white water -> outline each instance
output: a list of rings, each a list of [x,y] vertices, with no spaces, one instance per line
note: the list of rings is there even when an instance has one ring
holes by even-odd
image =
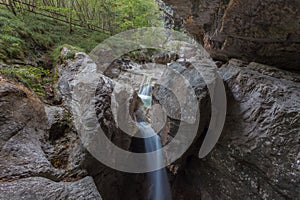
[[[148,77],[144,76],[144,78],[142,82],[139,90],[138,95],[142,100],[145,106],[147,107],[151,107],[152,103],[152,96],[150,95],[151,91],[151,77]]]
[[[170,200],[172,199],[171,195],[171,191],[169,182],[166,169],[165,168],[152,172],[147,173],[147,176],[149,188],[148,200]],[[154,130],[152,129],[150,125],[145,122],[138,122],[140,132],[145,136],[144,143],[146,153],[147,152],[152,152],[158,150],[162,148],[160,137],[156,134],[154,134]],[[139,93],[139,97],[141,98],[143,102],[146,107],[150,107],[152,103],[151,88],[151,77],[147,77],[147,80],[145,77],[140,87]],[[161,165],[163,154],[156,159],[157,165]],[[149,159],[148,162],[154,162]],[[155,136],[147,137],[151,135]]]

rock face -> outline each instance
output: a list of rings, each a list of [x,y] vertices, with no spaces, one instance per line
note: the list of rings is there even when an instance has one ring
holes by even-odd
[[[95,110],[98,121],[106,135],[115,145],[128,151],[141,152],[137,145],[127,133],[134,131],[123,131],[126,126],[130,129],[130,117],[133,118],[132,114],[139,103],[136,94],[125,85],[129,85],[137,90],[143,78],[143,74],[151,74],[154,79],[158,79],[166,69],[166,65],[157,64],[151,63],[138,65],[137,63],[131,63],[132,68],[124,68],[116,61],[105,70],[102,71],[86,54],[81,53],[77,53],[73,59],[65,61],[63,64],[57,67],[59,78],[57,85],[57,96],[62,99],[66,107],[70,107],[73,91],[78,79],[77,73],[90,73],[96,69],[100,70],[99,77],[95,91]],[[90,154],[82,159],[83,166],[94,179],[96,184],[104,199],[147,199],[146,191],[148,190],[146,178],[145,174],[132,174],[119,172],[103,165]],[[157,112],[162,111],[159,103],[169,110],[166,127],[157,127],[160,132],[164,144],[168,143],[174,136],[172,132],[176,133],[178,124],[180,117],[180,112],[177,108],[170,104],[172,98],[170,91],[157,87],[156,88],[154,104],[158,110],[152,112]],[[197,91],[198,97],[201,102],[200,110],[205,111],[209,105],[209,98],[206,92],[204,80],[197,77],[201,75],[183,59],[182,61],[173,63],[172,68],[179,73],[182,73],[184,77],[181,81],[187,79],[190,83]],[[174,173],[180,168],[184,168],[185,161],[187,157],[194,153],[193,147],[179,160],[169,169]],[[177,55],[170,56],[169,54],[157,54],[155,62],[162,63],[171,62],[172,59],[176,59]],[[209,112],[206,112],[202,117],[198,138],[201,134],[209,121]],[[196,59],[194,49],[188,48],[185,51],[189,52],[190,58]],[[172,74],[166,74],[165,80],[169,80],[173,79]],[[174,90],[186,82],[178,82],[181,84],[172,86]],[[124,105],[124,100],[129,99],[128,105]],[[188,121],[188,115],[184,114],[184,118]],[[112,76],[115,69],[120,70]],[[163,98],[170,100],[170,102],[163,100]],[[109,74],[110,78],[104,76]],[[184,98],[182,94],[180,98]],[[129,113],[128,117],[125,113]],[[105,149],[105,146],[100,147]],[[123,108],[129,108],[128,110]]]
[[[113,143],[122,148],[129,149],[130,143],[131,141],[127,134],[123,133],[117,126],[113,117],[111,105],[112,93],[116,84],[113,80],[99,73],[99,81],[95,90],[95,111],[102,129],[105,131],[106,135]],[[80,163],[81,163],[81,167],[87,170],[88,174],[92,176],[99,191],[102,191],[101,195],[104,199],[111,200],[117,200],[122,198],[120,194],[123,194],[123,182],[126,174],[107,167],[91,155],[88,151],[83,148],[84,154],[81,158]],[[96,70],[96,64],[86,53],[76,53],[74,59],[70,59],[57,66],[56,70],[57,70],[59,78],[56,84],[56,93],[57,101],[62,101],[63,105],[71,111],[73,93],[77,78],[78,73],[84,73],[87,69],[89,74],[91,70]],[[114,65],[118,68],[120,66]],[[110,68],[114,69],[113,66]]]
[[[1,133],[1,155],[0,153],[1,162],[0,166],[2,179],[9,179],[17,177],[22,177],[32,175],[47,174],[50,176],[54,176],[58,172],[52,167],[50,162],[46,158],[42,149],[40,139],[42,134],[44,133],[46,117],[43,108],[38,100],[32,96],[28,90],[21,86],[14,84],[2,79],[0,83],[0,91],[1,121],[0,127]]]
[[[130,125],[133,114],[140,101],[135,93],[127,88],[126,83],[137,89],[144,73],[154,74],[153,78],[158,79],[162,77],[169,81],[171,89],[179,88],[177,98],[171,90],[157,84],[153,86],[154,121],[160,121],[159,115],[165,117],[166,124],[163,128],[159,122],[156,127],[165,145],[173,139],[182,120],[189,121],[189,112],[181,113],[177,99],[185,99],[188,105],[191,101],[182,88],[183,83],[189,83],[197,98],[201,115],[201,119],[195,140],[186,153],[179,159],[168,167],[174,200],[197,199],[297,199],[300,195],[300,159],[299,155],[300,125],[300,75],[253,62],[249,63],[233,59],[219,68],[226,87],[228,102],[228,111],[225,126],[219,142],[210,154],[202,160],[197,157],[210,120],[211,111],[210,99],[205,82],[191,62],[197,61],[199,65],[210,66],[214,64],[211,60],[197,56],[194,49],[182,49],[185,57],[178,59],[168,55],[160,54],[155,62],[161,63],[172,62],[168,66],[173,72],[166,70],[166,65],[137,65],[131,63],[132,68],[123,68],[118,65],[112,65],[108,70],[121,69],[110,78],[100,73],[95,94],[95,112],[99,123],[110,140],[116,145],[126,150],[134,150],[132,138],[123,131],[120,126]],[[62,104],[58,106],[45,106],[27,89],[0,77],[0,199],[101,199],[101,195],[105,200],[132,199],[147,199],[146,192],[148,188],[145,174],[132,174],[120,172],[103,165],[84,148],[74,126],[71,114],[73,92],[79,73],[86,73],[87,69],[98,70],[97,66],[89,56],[83,53],[76,53],[74,58],[66,60],[56,68],[59,77],[56,86],[56,101]],[[173,75],[180,74],[186,81],[182,82]],[[119,104],[123,98],[130,100],[124,105]],[[129,108],[117,110],[118,106]],[[168,110],[162,112],[162,106]]]
[[[208,50],[212,57],[219,60],[227,60],[231,58],[238,58],[247,61],[253,61],[267,64],[290,70],[299,70],[300,63],[299,59],[300,55],[300,2],[295,0],[294,1],[276,0],[213,0],[209,1],[195,0],[189,0],[185,1],[177,0],[163,0],[174,9],[175,13],[180,15],[185,21],[185,27]]]
[[[74,182],[55,182],[51,180],[45,178],[39,177],[34,177],[32,178],[26,178],[18,180],[12,182],[0,183],[0,198],[4,200],[19,199],[67,199],[74,200],[78,199],[82,200],[89,199],[101,199],[101,197],[97,191],[97,189],[91,177],[86,177],[78,181]]]
[[[207,109],[210,105],[206,87],[201,77],[189,62],[180,59],[168,66],[183,75],[195,91],[200,103],[201,122],[196,139],[189,150],[178,160],[169,167],[170,177],[173,193],[173,199],[260,199],[296,199],[299,195],[300,172],[299,149],[300,116],[299,85],[300,79],[299,75],[260,64],[243,62],[238,60],[231,60],[219,69],[226,86],[228,101],[228,110],[226,123],[220,140],[212,152],[204,160],[197,157],[203,138],[204,134],[209,122],[210,110]],[[137,199],[143,196],[147,187],[143,184],[146,180],[144,174],[135,175],[119,172],[105,166],[88,154],[83,159],[83,166],[94,179],[99,190],[103,191],[102,196],[106,199],[118,199],[122,197]],[[130,149],[131,139],[118,126],[113,118],[114,108],[110,105],[114,100],[112,94],[115,89],[117,98],[124,97],[126,88],[116,85],[128,83],[130,70],[121,72],[112,80],[99,73],[99,82],[95,94],[96,100],[95,109],[99,122],[112,142],[126,150]],[[83,72],[85,67],[91,65],[96,66],[86,54],[77,53],[74,60],[69,60],[59,68],[60,76],[57,87],[66,103],[71,96],[74,78],[76,73]],[[176,127],[180,121],[180,115],[175,102],[171,101],[174,96],[167,90],[158,86],[154,86],[154,104],[160,104],[167,108],[168,127],[165,127],[166,143],[173,137],[172,133],[176,133]],[[139,80],[142,76],[137,73],[135,80]],[[58,110],[50,113],[60,113]]]
[[[227,88],[228,104],[228,111],[225,126],[220,140],[215,148],[206,158],[201,160],[194,155],[189,158],[183,171],[177,176],[173,187],[176,192],[176,199],[219,199],[299,199],[300,169],[299,145],[300,133],[300,76],[271,67],[255,63],[248,64],[237,60],[232,60],[220,69]]]
[[[97,199],[101,199],[99,194],[91,177],[87,177],[87,172],[81,168],[80,163],[84,155],[78,137],[72,130],[67,116],[64,116],[65,111],[61,108],[57,107],[45,107],[31,92],[22,86],[18,85],[0,77],[0,155],[0,199]]]

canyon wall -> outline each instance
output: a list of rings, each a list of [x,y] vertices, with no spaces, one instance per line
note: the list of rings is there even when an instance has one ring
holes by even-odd
[[[176,14],[183,18],[186,30],[198,40],[209,52],[214,59],[227,61],[231,58],[237,58],[246,61],[253,61],[291,70],[300,70],[300,2],[296,0],[284,1],[286,0],[189,0],[185,1],[179,0],[164,0],[164,2],[172,8]]]

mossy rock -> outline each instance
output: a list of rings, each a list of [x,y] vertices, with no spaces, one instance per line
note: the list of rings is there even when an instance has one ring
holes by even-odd
[[[54,50],[51,55],[52,59],[57,63],[61,63],[66,60],[73,59],[75,58],[76,53],[81,52],[85,52],[84,50],[78,47],[71,46],[71,45],[64,44],[64,45],[59,46],[56,48]]]

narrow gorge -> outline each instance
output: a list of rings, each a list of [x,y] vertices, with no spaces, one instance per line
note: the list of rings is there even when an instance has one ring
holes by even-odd
[[[108,23],[101,22],[104,28],[108,27],[113,31],[128,24],[129,32],[109,35],[104,39],[95,38],[98,45],[87,50],[70,45],[62,45],[56,49],[55,60],[44,54],[37,61],[31,62],[32,53],[25,53],[16,58],[6,57],[5,50],[0,52],[0,200],[81,199],[126,200],[174,200],[257,199],[296,200],[300,198],[300,9],[300,2],[296,0],[285,1],[281,0],[165,0],[156,2],[160,7],[159,23],[166,27],[132,30],[133,24],[143,20],[139,18],[128,22],[130,12],[126,10],[122,25],[113,22],[118,17],[112,17]],[[38,78],[30,75],[29,82],[23,74],[15,74],[7,69],[20,68],[22,73],[33,71],[41,62],[43,66]],[[218,141],[206,156],[201,157],[201,152],[207,144],[208,135]],[[30,39],[31,33],[27,35],[23,34],[32,51],[42,52],[43,46],[32,47],[38,39]],[[51,70],[53,81],[38,82],[33,89],[30,80],[49,78]],[[94,28],[86,32],[79,32],[79,38],[89,38]],[[220,138],[216,130],[210,128],[222,126]],[[114,6],[130,5],[127,1]],[[74,25],[72,32],[74,38],[77,30]],[[0,29],[8,28],[0,21]],[[221,84],[224,88],[225,102],[222,95]],[[2,14],[12,20],[13,15]],[[43,90],[36,87],[43,83]],[[99,130],[106,136],[103,140]],[[135,155],[141,159],[134,161]],[[224,125],[221,119],[224,112]],[[131,152],[119,154],[115,152]],[[45,95],[38,95],[43,91]]]

